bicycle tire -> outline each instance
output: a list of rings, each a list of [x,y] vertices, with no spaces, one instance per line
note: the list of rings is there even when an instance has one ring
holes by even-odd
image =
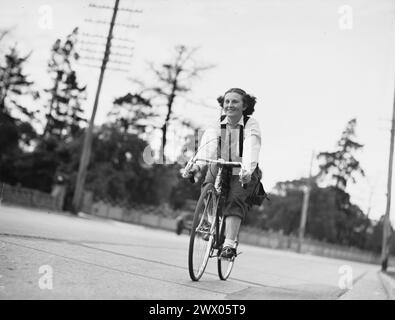
[[[235,257],[229,260],[221,259],[220,256],[220,250],[218,250],[217,266],[218,270],[218,275],[221,280],[227,280],[230,275],[234,265]],[[220,229],[219,233],[221,239],[224,239],[225,229],[226,224],[225,221],[226,221],[223,216],[220,225]]]
[[[203,189],[197,203],[194,215],[190,236],[188,255],[188,266],[190,278],[194,281],[198,281],[203,274],[207,265],[209,257],[213,250],[213,246],[215,234],[215,228],[217,216],[215,205],[215,190],[213,184],[209,183]],[[212,212],[213,219],[211,222],[211,226],[208,240],[204,240],[202,236],[208,233],[198,230],[206,217],[207,210],[210,210],[210,205]],[[204,252],[203,257],[199,257],[202,252]],[[198,248],[201,244],[202,249]],[[207,197],[207,203],[204,202]]]

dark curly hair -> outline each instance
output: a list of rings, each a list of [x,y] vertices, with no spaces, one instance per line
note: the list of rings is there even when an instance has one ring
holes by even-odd
[[[224,100],[225,95],[228,93],[233,92],[240,94],[242,96],[243,102],[247,107],[243,112],[243,116],[245,116],[252,115],[255,110],[256,98],[256,97],[246,93],[243,89],[237,88],[231,88],[225,92],[225,94],[217,98],[217,100],[221,107],[223,108]]]

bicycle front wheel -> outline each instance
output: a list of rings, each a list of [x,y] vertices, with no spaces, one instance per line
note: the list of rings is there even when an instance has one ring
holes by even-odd
[[[188,265],[190,277],[194,281],[198,281],[204,273],[208,260],[213,251],[213,245],[215,233],[216,211],[215,190],[213,184],[209,183],[203,188],[195,210],[192,226],[190,237],[188,257]]]

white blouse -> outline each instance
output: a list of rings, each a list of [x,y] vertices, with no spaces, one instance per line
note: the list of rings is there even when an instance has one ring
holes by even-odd
[[[221,156],[225,161],[229,161],[229,160],[242,162],[244,168],[252,174],[258,164],[261,145],[261,133],[258,121],[252,117],[249,118],[244,129],[243,154],[242,158],[239,157],[239,134],[240,126],[243,126],[243,117],[241,117],[237,125],[232,128],[226,116],[222,122],[218,120],[209,124],[201,137],[196,158],[203,158],[217,160],[218,156],[218,139],[221,135],[221,124],[226,124],[225,142],[221,142]],[[204,162],[198,161],[197,164],[201,167],[208,164]],[[229,135],[231,140],[230,153],[230,158],[229,155]]]

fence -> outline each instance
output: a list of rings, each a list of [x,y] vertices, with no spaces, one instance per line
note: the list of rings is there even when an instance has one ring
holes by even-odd
[[[376,264],[380,264],[380,255],[369,251],[365,251],[357,248],[337,245],[310,239],[304,239],[300,252],[305,254],[309,254],[339,259]],[[284,235],[278,232],[271,232],[255,230],[250,228],[246,228],[240,232],[240,242],[275,249],[287,250],[297,252],[299,243],[297,237]],[[395,257],[390,256],[390,265],[395,265]]]
[[[122,221],[129,223],[136,224],[173,231],[177,230],[175,217],[179,215],[186,214],[186,212],[180,211],[174,212],[169,216],[169,208],[165,206],[157,208],[154,210],[139,208],[124,208],[120,206],[110,204],[102,200],[92,203],[92,204],[85,213],[91,214],[95,216]],[[346,247],[309,239],[305,239],[301,247],[301,253],[308,254],[367,263],[380,264],[380,256],[372,252],[364,251],[356,248]],[[239,238],[241,243],[249,244],[274,249],[279,249],[297,252],[298,248],[298,240],[296,237],[284,235],[278,232],[271,232],[245,227],[240,232]],[[389,265],[395,265],[395,257],[390,257]]]
[[[56,196],[52,196],[51,194],[18,186],[13,186],[0,182],[0,202],[17,205],[46,209],[50,210],[59,211],[62,209],[62,199]]]

